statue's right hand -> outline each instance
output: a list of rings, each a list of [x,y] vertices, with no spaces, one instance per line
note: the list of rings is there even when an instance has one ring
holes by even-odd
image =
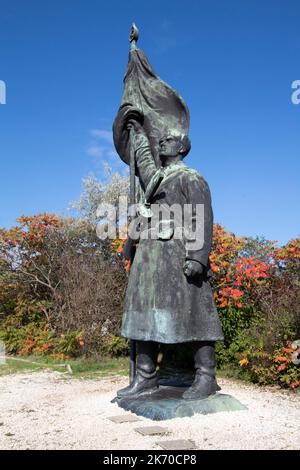
[[[142,131],[142,127],[140,123],[136,120],[135,119],[132,119],[128,120],[126,127],[129,132],[132,128],[133,129],[138,133]]]

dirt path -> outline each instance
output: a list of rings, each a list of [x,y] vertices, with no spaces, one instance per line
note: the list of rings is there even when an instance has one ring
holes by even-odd
[[[135,432],[134,428],[145,425],[156,424],[166,427],[172,432],[167,439],[193,439],[199,449],[300,449],[300,394],[269,388],[260,388],[253,385],[225,379],[219,380],[223,392],[232,395],[248,407],[248,411],[224,412],[205,416],[197,415],[190,418],[182,418],[161,422],[153,422],[147,419],[134,423],[113,424],[107,417],[126,413],[110,401],[115,395],[115,391],[126,384],[127,380],[123,378],[116,378],[96,380],[82,380],[69,378],[65,375],[52,372],[34,372],[36,373],[17,374],[0,377],[0,449],[160,449],[154,443],[162,438],[154,437],[145,437]]]

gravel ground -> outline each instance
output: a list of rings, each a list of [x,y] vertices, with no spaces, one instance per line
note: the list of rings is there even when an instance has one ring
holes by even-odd
[[[156,422],[143,418],[138,422],[115,424],[106,418],[127,413],[116,405],[110,403],[117,389],[127,384],[126,378],[117,377],[98,380],[83,380],[70,378],[63,374],[52,372],[35,372],[0,377],[0,449],[127,449],[160,449],[155,443],[160,440],[183,439],[193,439],[198,449],[300,449],[300,394],[269,387],[262,388],[251,384],[225,379],[219,380],[223,393],[231,394],[248,407],[248,411],[223,412],[204,416],[196,415],[190,418],[181,418],[160,422]],[[143,436],[134,431],[135,427],[157,425],[165,427],[172,432],[167,436]]]

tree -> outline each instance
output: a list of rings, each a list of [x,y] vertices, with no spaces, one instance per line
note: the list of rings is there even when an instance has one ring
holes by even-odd
[[[9,351],[24,353],[50,351],[68,334],[76,346],[79,339],[89,352],[102,351],[109,338],[118,334],[122,311],[122,302],[125,288],[126,274],[122,263],[114,253],[109,240],[98,240],[94,224],[86,220],[61,219],[52,214],[40,214],[35,216],[22,216],[18,221],[18,225],[9,230],[1,229],[0,234],[0,285],[1,289],[0,306],[4,314],[1,328],[4,335],[0,336],[9,344]],[[47,349],[43,349],[43,341],[47,344]]]
[[[120,196],[128,196],[129,188],[129,178],[111,170],[107,165],[105,171],[106,178],[104,181],[100,181],[95,175],[90,175],[82,180],[83,187],[83,191],[78,201],[73,202],[71,205],[71,209],[73,209],[79,213],[79,217],[87,220],[94,224],[95,224],[101,220],[97,216],[97,209],[100,204],[112,204],[117,208]]]

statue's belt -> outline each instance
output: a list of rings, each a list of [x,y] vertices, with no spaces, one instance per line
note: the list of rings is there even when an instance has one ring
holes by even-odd
[[[187,228],[179,224],[174,223],[174,220],[161,220],[156,223],[151,225],[151,223],[141,223],[139,232],[141,239],[152,239],[169,240],[173,238],[180,239],[187,241],[187,240],[191,241],[196,240],[196,234]]]

